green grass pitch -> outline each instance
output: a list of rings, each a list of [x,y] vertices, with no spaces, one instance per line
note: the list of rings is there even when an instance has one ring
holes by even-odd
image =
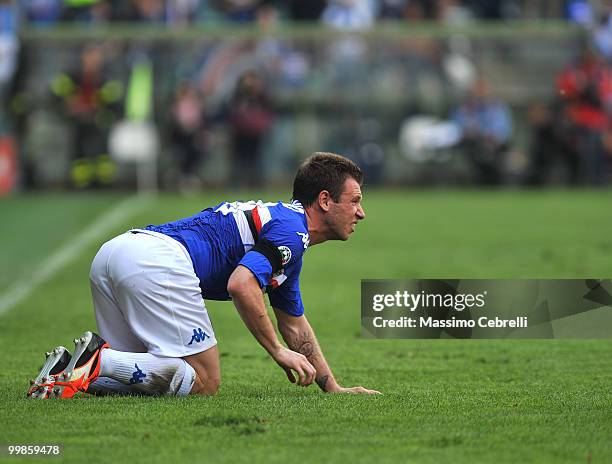
[[[132,462],[325,462],[511,463],[522,462],[567,463],[612,463],[612,341],[603,340],[481,341],[439,340],[365,340],[360,338],[359,288],[361,278],[557,278],[612,278],[612,193],[607,191],[555,191],[541,192],[369,191],[366,187],[364,203],[367,217],[347,243],[328,243],[311,248],[305,257],[301,283],[306,311],[340,383],[348,386],[360,384],[383,391],[383,396],[322,395],[315,386],[305,389],[287,383],[285,376],[248,333],[231,303],[209,302],[208,307],[219,342],[223,376],[221,391],[215,398],[86,398],[63,401],[32,401],[25,398],[27,383],[42,363],[44,351],[60,343],[70,348],[72,337],[95,327],[88,286],[88,267],[102,240],[85,250],[17,306],[0,316],[0,444],[62,444],[62,462]],[[0,296],[16,283],[27,279],[47,257],[123,198],[119,194],[26,196],[0,200]],[[108,234],[105,240],[127,228],[176,219],[231,197],[220,193],[191,198],[162,196]],[[270,200],[279,198],[273,193],[261,197]],[[5,462],[20,462],[14,457],[4,457]]]

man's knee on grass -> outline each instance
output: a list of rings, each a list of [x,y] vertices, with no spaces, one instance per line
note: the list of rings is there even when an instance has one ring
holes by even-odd
[[[188,356],[183,358],[186,362],[192,366],[196,374],[195,379],[190,394],[206,395],[210,396],[217,393],[221,382],[221,376],[218,350],[216,346],[205,351]]]
[[[189,395],[194,395],[213,396],[218,392],[221,381],[220,376],[212,377],[206,375],[206,373],[201,374],[196,371],[196,377]]]

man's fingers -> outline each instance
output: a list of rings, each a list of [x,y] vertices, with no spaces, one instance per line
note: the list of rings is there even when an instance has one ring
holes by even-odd
[[[316,370],[309,361],[305,358],[304,361],[305,381],[304,386],[306,386],[310,385],[314,382],[316,374]]]
[[[305,356],[301,354],[297,354],[298,358],[297,365],[295,369],[299,375],[299,385],[304,387],[308,386],[313,383],[314,379],[315,373],[316,372],[314,368]]]
[[[297,375],[297,384],[301,386],[302,385],[304,385],[304,371],[297,366],[293,369]]]
[[[314,382],[316,371],[308,361],[304,361],[306,362],[301,366],[300,373],[300,385],[305,387],[310,385]]]
[[[299,353],[284,348],[275,359],[280,366],[284,369],[290,382],[295,383],[301,386],[307,386],[313,383],[316,373],[315,369],[305,356]]]
[[[311,365],[309,361],[308,363],[308,375],[309,373],[308,380],[308,385],[312,384],[314,382],[316,375],[316,370],[312,364]]]
[[[296,383],[296,380],[294,375],[293,374],[292,370],[287,368],[288,369],[284,369],[286,373],[288,380],[292,383]]]

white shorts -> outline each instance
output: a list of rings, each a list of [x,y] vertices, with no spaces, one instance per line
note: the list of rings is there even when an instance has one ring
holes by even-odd
[[[99,333],[109,344],[111,348],[121,351],[145,352],[168,357],[183,357],[204,351],[216,345],[216,340],[190,256],[184,246],[171,237],[151,231],[136,229],[125,233],[105,243],[94,258],[90,274],[90,280],[96,319]]]

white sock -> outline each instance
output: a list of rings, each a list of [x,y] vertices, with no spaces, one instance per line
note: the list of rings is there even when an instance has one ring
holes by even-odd
[[[107,348],[102,350],[100,358],[100,372],[99,377],[108,377],[117,381],[125,386],[129,386],[133,391],[153,395],[166,395],[187,396],[191,390],[195,377],[195,370],[185,361],[179,358],[161,357],[146,353],[135,353],[118,351]],[[111,389],[113,385],[108,385]]]

